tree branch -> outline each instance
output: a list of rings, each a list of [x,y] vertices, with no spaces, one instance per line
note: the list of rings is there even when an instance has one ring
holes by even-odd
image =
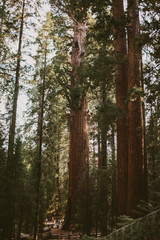
[[[67,6],[63,3],[61,2],[63,1],[57,0],[59,1],[53,0],[52,1],[58,9],[64,13],[65,13],[74,21],[72,22],[78,23],[74,16],[73,15],[70,9],[67,9]]]

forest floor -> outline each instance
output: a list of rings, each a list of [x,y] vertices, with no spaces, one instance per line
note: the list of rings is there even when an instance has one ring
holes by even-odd
[[[39,234],[38,240],[43,240],[45,239],[50,240],[54,239],[61,240],[79,240],[83,238],[85,234],[79,231],[71,230],[63,230],[62,228],[63,224],[63,220],[59,220],[57,221],[47,221],[44,223],[44,227],[43,229]],[[27,234],[21,233],[21,235],[20,239],[33,239],[31,235]],[[98,234],[97,237],[98,239],[100,236],[100,234]],[[92,233],[92,236],[96,234],[94,233]]]
[[[82,238],[83,234],[81,232],[75,231],[69,230],[71,231],[63,230],[62,229],[62,222],[61,220],[57,222],[53,221],[47,222],[45,223],[46,227],[46,232],[41,235],[41,239],[44,239],[49,233],[50,237],[47,239],[52,240],[50,239],[69,240],[77,240]],[[48,228],[49,232],[47,230]]]
[[[78,239],[77,240],[82,238],[83,234],[79,232],[74,232],[60,229],[56,229],[52,228],[51,231],[51,238],[49,239],[54,239],[69,240],[74,240]]]

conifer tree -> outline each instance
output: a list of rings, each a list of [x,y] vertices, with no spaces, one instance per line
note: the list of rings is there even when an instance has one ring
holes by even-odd
[[[115,55],[117,63],[115,70],[117,97],[117,105],[119,106],[122,116],[119,117],[117,124],[117,143],[118,175],[118,194],[119,200],[118,204],[119,214],[127,214],[133,216],[135,207],[143,200],[147,201],[147,176],[145,147],[144,114],[144,108],[141,100],[140,93],[143,88],[141,80],[141,73],[140,69],[141,61],[141,55],[138,53],[137,40],[139,36],[139,14],[137,11],[138,5],[138,1],[128,1],[128,19],[129,19],[127,32],[128,36],[128,42],[127,44],[125,31],[126,25],[124,10],[123,1],[113,1],[113,14],[116,24],[114,28],[115,34],[114,39],[115,51]],[[125,103],[128,97],[128,104]],[[119,139],[123,136],[123,141]],[[128,57],[128,63],[125,61]],[[137,88],[137,94],[135,93]],[[128,49],[128,55],[127,52],[127,47]]]
[[[36,201],[35,217],[34,232],[34,240],[38,239],[38,233],[39,217],[39,213],[40,195],[40,190],[41,176],[42,152],[43,134],[43,127],[44,109],[44,104],[45,90],[46,74],[46,70],[47,52],[47,45],[45,49],[44,62],[44,66],[43,73],[41,77],[42,79],[42,83],[40,87],[40,93],[39,108],[38,119],[37,138],[38,139],[37,144],[37,156],[35,160],[35,179],[36,185],[35,183]]]
[[[144,128],[145,124],[144,113],[143,114],[144,109],[142,104],[142,100],[140,94],[134,94],[134,90],[139,90],[139,91],[143,89],[141,77],[141,68],[140,70],[141,62],[141,55],[136,47],[136,40],[139,36],[140,32],[139,25],[139,12],[137,12],[138,6],[138,1],[128,1],[128,14],[129,18],[128,37],[128,90],[129,95],[128,110],[128,181],[127,206],[126,211],[127,215],[134,216],[134,211],[133,211],[140,202],[141,201],[147,201],[148,197],[147,174],[147,168],[145,149],[145,135]]]
[[[83,61],[83,56],[85,52],[85,41],[87,30],[86,21],[87,9],[90,5],[84,1],[79,1],[74,3],[71,1],[67,2],[59,1],[50,1],[54,4],[59,8],[62,12],[67,13],[73,23],[73,34],[72,49],[71,58],[72,68],[70,78],[70,84],[69,88],[70,94],[70,145],[69,177],[69,181],[68,198],[65,219],[64,228],[68,229],[68,228],[76,226],[76,216],[80,210],[78,208],[84,209],[84,212],[80,218],[79,223],[81,227],[85,232],[89,232],[88,222],[89,224],[88,216],[89,218],[88,207],[88,143],[88,125],[87,118],[88,104],[87,100],[86,93],[82,88],[80,81],[79,74],[79,70]],[[79,192],[82,195],[78,198]]]
[[[24,23],[24,22],[25,0],[23,0],[22,5],[22,9],[20,26],[19,35],[19,40],[17,58],[16,73],[15,86],[13,100],[12,113],[10,126],[9,133],[8,153],[7,166],[7,172],[8,180],[7,178],[8,184],[7,188],[8,194],[7,200],[8,204],[7,208],[8,214],[8,218],[6,224],[9,226],[5,229],[8,239],[10,239],[12,238],[13,218],[14,218],[13,207],[12,207],[14,203],[13,204],[14,199],[13,192],[14,191],[13,187],[13,161],[14,147],[15,135],[16,125],[17,109],[17,105],[19,89],[20,69],[21,58],[22,44],[23,29]]]
[[[116,102],[119,114],[117,121],[117,160],[118,182],[118,212],[120,215],[126,213],[127,191],[128,179],[128,126],[127,115],[128,113],[127,108],[127,104],[125,100],[127,96],[127,83],[128,85],[127,76],[127,51],[126,42],[125,23],[125,19],[123,1],[119,0],[112,0],[112,7],[114,22],[114,38],[115,60],[115,72],[116,94]]]

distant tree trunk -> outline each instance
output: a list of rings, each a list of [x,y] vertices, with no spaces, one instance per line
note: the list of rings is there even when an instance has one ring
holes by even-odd
[[[61,215],[61,192],[60,177],[60,145],[59,128],[58,131],[58,138],[59,140],[58,147],[56,155],[56,185],[57,189],[55,190],[57,190],[56,199],[56,214],[57,216]]]
[[[8,152],[7,167],[8,177],[7,181],[8,181],[8,191],[7,208],[9,214],[8,215],[8,219],[6,225],[7,226],[6,229],[5,229],[8,240],[11,239],[12,235],[13,221],[13,186],[14,171],[13,169],[14,147],[15,135],[16,123],[17,109],[17,105],[19,89],[20,68],[21,58],[22,40],[23,32],[24,18],[25,4],[25,0],[23,0],[22,7],[21,21],[19,37],[19,42],[17,58],[16,75],[15,86],[13,98],[13,104],[11,120],[9,131],[9,135]]]
[[[0,32],[2,35],[2,28],[5,14],[6,0],[3,0],[3,2],[1,10],[1,17],[0,28]]]
[[[107,132],[106,123],[103,121],[101,125],[101,154],[102,164],[102,168],[105,169],[107,168]],[[105,79],[103,79],[101,89],[102,87],[101,91],[102,97],[102,102],[101,104],[105,106],[106,102],[106,83]],[[104,120],[104,117],[103,118]]]
[[[151,165],[151,170],[154,177],[156,170],[155,166],[156,154],[156,149],[158,145],[157,142],[157,133],[156,135],[156,141],[155,139],[154,144],[152,144],[149,148],[148,153],[149,151],[149,156],[148,160],[150,167]],[[153,107],[151,104],[150,109],[151,109],[149,123],[149,133],[151,136],[155,136],[155,131],[154,127],[157,127],[157,119],[154,119],[153,111]]]
[[[3,39],[4,41],[3,34],[3,24],[5,16],[5,12],[6,0],[3,0],[3,4],[1,10],[1,14],[0,15],[1,15],[0,30],[0,57],[1,55],[1,54],[3,46]]]
[[[86,31],[87,30],[85,22],[80,22],[74,21],[74,37],[72,47],[72,64],[73,68],[72,70],[71,95],[72,99],[70,111],[70,150],[69,173],[69,183],[68,200],[65,218],[64,228],[68,229],[76,225],[76,216],[78,212],[82,213],[81,220],[81,225],[86,229],[82,229],[86,232],[88,231],[88,223],[89,225],[88,216],[88,168],[88,150],[89,146],[88,133],[88,115],[87,117],[88,109],[87,96],[81,94],[77,96],[75,93],[79,90],[80,84],[78,87],[78,77],[77,68],[81,66],[82,61],[82,57],[85,51],[84,44],[85,43]],[[81,205],[81,210],[76,208]],[[77,105],[74,104],[77,103]]]
[[[113,124],[112,128],[111,137],[111,141],[112,157],[112,167],[113,171],[112,176],[112,198],[111,209],[112,223],[111,225],[112,231],[115,226],[116,219],[117,215],[117,183],[116,178],[117,180],[116,168],[117,170],[116,166],[115,149],[115,127]]]
[[[42,153],[43,134],[43,126],[44,108],[44,103],[45,91],[46,73],[47,54],[47,42],[46,44],[44,60],[44,66],[42,80],[42,84],[40,87],[40,100],[39,104],[40,104],[39,110],[38,121],[37,138],[38,136],[37,149],[37,157],[35,161],[35,192],[36,196],[35,201],[35,210],[34,229],[34,240],[38,240],[38,236],[39,216],[40,195],[41,174]]]
[[[23,193],[24,189],[24,185],[23,183],[22,197],[21,198],[20,207],[19,220],[18,229],[17,240],[20,240],[21,231],[22,227],[23,220],[24,210],[23,206],[24,200],[24,191]]]
[[[97,145],[96,141],[95,132],[92,139],[92,147],[93,159],[92,163],[93,165],[93,173],[94,175],[97,167],[97,161],[96,154],[97,156],[96,151],[96,143]]]
[[[103,168],[103,164],[101,150],[101,136],[99,124],[98,125],[98,130],[97,128],[98,132],[97,136],[98,150],[98,169],[102,169]]]
[[[135,95],[131,95],[135,88],[142,90],[141,73],[141,56],[140,52],[137,48],[136,43],[137,39],[139,36],[139,19],[138,4],[138,0],[134,0],[132,1],[128,1],[128,12],[130,21],[128,31],[128,56],[129,60],[128,69],[129,74],[128,77],[128,91],[130,95],[130,100],[128,104],[129,133],[128,142],[128,187],[127,210],[127,215],[134,216],[134,210],[141,200],[147,201],[147,194],[148,190],[147,185],[146,160],[145,147],[144,124],[144,109],[141,98],[139,94]]]
[[[105,129],[102,129],[101,134],[101,138],[102,144],[101,145],[102,147],[101,152],[102,164],[102,168],[100,169],[106,169],[107,167],[107,134]]]
[[[14,148],[15,130],[16,126],[16,121],[17,105],[19,89],[19,86],[20,70],[21,57],[22,43],[23,30],[24,20],[24,16],[25,4],[25,0],[23,0],[22,11],[21,20],[20,33],[19,38],[19,42],[17,58],[16,75],[15,87],[14,91],[13,102],[12,117],[9,132],[9,136],[8,153],[8,164],[12,161]]]
[[[107,124],[105,121],[105,113],[102,113],[102,118],[98,125],[99,125],[100,138],[99,141],[100,139],[99,145],[100,143],[99,150],[99,162],[98,167],[99,171],[97,173],[97,190],[98,194],[97,199],[98,199],[97,204],[97,210],[98,210],[96,214],[96,228],[100,228],[99,229],[102,235],[106,235],[107,234],[108,214],[108,187],[106,178],[108,173],[104,170],[107,169],[107,129]],[[106,79],[102,79],[101,86],[101,105],[102,107],[106,106]]]
[[[119,112],[119,116],[117,122],[117,158],[118,180],[118,214],[120,215],[126,213],[127,193],[128,166],[128,132],[127,107],[127,103],[125,103],[125,99],[127,96],[127,63],[125,59],[127,54],[126,45],[126,41],[124,21],[124,11],[123,0],[113,0],[113,15],[115,23],[114,26],[114,37],[115,59],[115,70],[116,92],[116,102]]]

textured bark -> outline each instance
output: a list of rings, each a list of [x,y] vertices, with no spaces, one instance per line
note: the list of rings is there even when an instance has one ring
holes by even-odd
[[[127,95],[127,64],[125,60],[127,54],[126,45],[125,27],[123,22],[121,22],[124,16],[123,0],[113,0],[113,16],[115,21],[114,30],[114,37],[115,59],[116,63],[115,68],[116,95],[116,103],[119,110],[119,116],[117,122],[117,158],[118,180],[118,214],[120,215],[126,213],[127,189],[128,167],[128,132],[127,107],[127,103],[125,103],[125,99]]]
[[[88,219],[88,147],[89,143],[88,136],[88,121],[87,117],[88,107],[87,100],[86,96],[82,95],[78,96],[78,101],[75,101],[79,104],[75,106],[74,101],[74,95],[72,95],[72,101],[70,111],[70,149],[69,172],[69,181],[68,200],[65,218],[64,228],[68,229],[73,227],[75,228],[76,221],[77,221],[76,217],[77,213],[85,211],[82,217],[81,215],[81,220],[80,224],[81,224],[87,228],[82,230],[87,231]],[[72,47],[72,67],[73,65],[72,74],[72,78],[71,87],[73,91],[78,88],[78,78],[77,69],[80,65],[82,61],[82,57],[85,50],[84,46],[87,28],[85,22],[80,22],[74,21],[74,37]],[[77,209],[77,208],[81,206],[81,209]]]
[[[71,204],[71,215],[70,224],[75,223],[75,215],[77,211],[76,207],[78,198],[79,195],[86,191],[87,184],[88,178],[88,133],[87,112],[87,103],[86,98],[84,98],[83,103],[83,105],[81,109],[77,111],[71,109],[71,120],[70,141],[70,152],[69,173],[69,197]]]
[[[147,201],[147,196],[146,192],[147,192],[146,164],[145,147],[144,124],[144,109],[140,95],[134,96],[130,95],[130,100],[128,104],[129,133],[128,144],[128,187],[127,210],[127,214],[134,217],[134,210],[141,200]],[[136,40],[139,36],[139,21],[138,4],[138,0],[128,1],[128,11],[130,19],[130,24],[128,30],[128,52],[129,62],[128,69],[129,73],[128,78],[128,92],[131,92],[132,89],[136,87],[142,89],[141,74],[141,55],[138,50],[136,44]]]

